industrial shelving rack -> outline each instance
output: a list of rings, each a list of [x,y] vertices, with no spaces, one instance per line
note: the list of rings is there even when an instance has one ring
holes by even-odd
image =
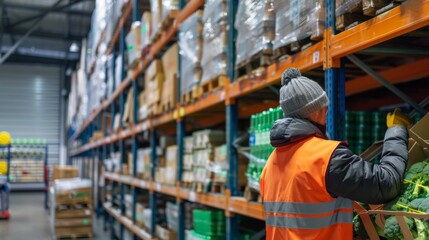
[[[143,75],[146,68],[155,57],[164,50],[177,33],[180,25],[183,21],[204,4],[204,0],[191,0],[187,4],[181,0],[180,5],[181,10],[172,26],[163,32],[161,38],[154,43],[146,54],[130,74],[125,75],[125,65],[122,66],[122,84],[118,86],[112,96],[95,109],[79,130],[71,137],[70,142],[79,139],[86,144],[69,152],[70,159],[77,157],[92,157],[97,156],[101,159],[106,159],[109,151],[114,151],[113,144],[118,142],[121,159],[125,159],[124,141],[128,138],[132,138],[133,166],[133,176],[108,173],[104,173],[104,178],[112,182],[111,193],[118,183],[120,196],[119,202],[120,212],[115,211],[108,204],[103,206],[111,218],[121,223],[120,239],[123,235],[123,227],[127,228],[138,237],[144,239],[152,239],[155,235],[155,204],[158,193],[176,197],[179,211],[178,239],[184,239],[184,199],[224,210],[227,217],[227,239],[238,239],[238,223],[237,214],[263,220],[263,204],[248,202],[238,195],[238,180],[237,151],[232,144],[238,136],[238,119],[275,106],[275,102],[261,102],[251,107],[242,106],[238,107],[239,99],[262,89],[279,83],[282,74],[288,67],[296,67],[304,72],[324,68],[325,89],[330,100],[327,121],[327,130],[332,139],[344,140],[345,128],[345,95],[364,92],[379,87],[370,83],[374,79],[422,113],[427,112],[413,100],[401,92],[393,85],[404,81],[403,72],[407,69],[407,80],[428,77],[427,64],[429,59],[423,59],[394,68],[375,72],[358,59],[354,54],[429,25],[429,0],[408,0],[401,5],[341,33],[335,33],[335,0],[326,0],[326,28],[323,40],[283,60],[268,67],[265,71],[236,82],[235,75],[235,49],[233,40],[237,37],[233,27],[228,28],[228,63],[227,76],[229,80],[221,90],[211,93],[205,98],[188,105],[177,104],[176,111],[141,121],[137,121],[138,95],[137,79]],[[200,126],[208,126],[225,122],[227,137],[227,152],[229,165],[226,195],[218,195],[203,193],[197,193],[181,187],[182,159],[187,118],[214,108],[224,108],[223,114],[211,115],[209,120],[199,119]],[[150,181],[146,181],[136,178],[137,144],[137,135],[150,131],[150,145],[154,153],[156,148],[157,132],[159,128],[171,130],[177,134],[178,156],[177,186],[166,186]],[[123,114],[125,102],[125,91],[131,85],[134,90],[134,125],[108,136],[101,140],[89,143],[89,138],[95,130],[100,129],[100,120],[109,109],[113,117],[116,111],[114,101],[119,98],[119,112]],[[125,55],[125,21],[132,16],[132,20],[137,21],[139,17],[139,1],[135,0],[126,4],[114,35],[106,53]],[[137,194],[136,188],[149,190],[152,213],[151,233],[147,233],[135,225],[135,205]],[[360,77],[346,83],[345,64],[346,59],[356,65],[370,76]],[[134,201],[131,221],[124,217],[124,185],[131,186]],[[239,0],[227,0],[228,12],[227,23],[234,27],[235,15]],[[152,154],[152,163],[156,163],[156,155]],[[113,47],[119,42],[119,53]],[[180,86],[177,98],[180,103]],[[100,202],[98,208],[102,207]]]

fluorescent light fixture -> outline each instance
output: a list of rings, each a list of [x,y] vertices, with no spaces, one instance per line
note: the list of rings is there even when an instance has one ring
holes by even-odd
[[[71,52],[78,52],[79,50],[79,46],[74,42],[73,42],[70,47],[69,50]]]

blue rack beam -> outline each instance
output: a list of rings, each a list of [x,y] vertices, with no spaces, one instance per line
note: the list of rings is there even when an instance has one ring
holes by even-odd
[[[345,134],[345,84],[344,65],[340,62],[340,68],[335,68],[328,65],[328,69],[325,70],[325,88],[327,95],[329,99],[329,103],[327,117],[327,131],[331,139],[344,140]],[[335,34],[335,0],[326,0],[326,29],[329,29],[328,33]]]

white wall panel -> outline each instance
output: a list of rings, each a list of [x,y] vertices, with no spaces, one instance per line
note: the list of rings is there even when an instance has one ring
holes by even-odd
[[[59,160],[60,126],[60,68],[51,66],[26,65],[6,64],[0,66],[0,131],[7,131],[11,133],[13,137],[44,138],[50,144],[48,160],[50,164],[58,164]]]

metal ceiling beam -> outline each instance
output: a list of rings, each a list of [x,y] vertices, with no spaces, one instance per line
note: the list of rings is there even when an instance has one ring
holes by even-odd
[[[80,3],[89,0],[76,0],[72,1],[68,4],[67,4],[60,6],[55,5],[55,6],[48,9],[44,12],[19,20],[18,21],[11,24],[12,29],[13,28],[19,25],[33,20],[38,19],[53,11],[57,11],[61,10],[66,9],[78,3]]]
[[[49,10],[49,8],[44,6],[37,5],[31,4],[19,4],[10,2],[10,3],[3,4],[5,5],[3,6],[11,9],[27,10],[30,11],[44,12]],[[62,9],[57,9],[59,10],[54,10],[50,12],[56,13],[69,14],[78,16],[91,17],[92,15],[92,11],[69,10]]]
[[[0,16],[0,48],[3,44],[3,40],[4,28],[5,25],[4,24],[4,0],[0,0],[0,10],[1,8],[0,14],[1,18]],[[0,51],[0,57],[1,59],[2,54]]]
[[[379,74],[373,70],[367,65],[354,55],[353,54],[346,57],[348,58],[348,59],[360,68],[365,72],[372,77],[389,90],[404,101],[409,104],[415,109],[420,112],[420,113],[425,114],[427,111],[411,98],[395,86],[393,85],[385,79]]]
[[[50,13],[49,12],[45,12],[43,15],[38,18],[38,19],[23,37],[18,40],[5,55],[0,58],[0,65],[18,48],[20,44],[26,40],[31,33],[37,29],[46,15]],[[53,9],[57,7],[61,2],[63,0],[58,0],[52,7],[51,9]]]
[[[63,40],[74,41],[80,41],[87,36],[77,35],[71,34],[66,37],[63,33],[59,33],[40,31],[39,30],[30,35],[33,37],[41,38],[46,39],[55,39],[65,41]],[[20,36],[25,35],[26,31],[21,30],[17,29],[18,30],[8,30],[4,31],[4,34],[8,34],[16,36]]]

